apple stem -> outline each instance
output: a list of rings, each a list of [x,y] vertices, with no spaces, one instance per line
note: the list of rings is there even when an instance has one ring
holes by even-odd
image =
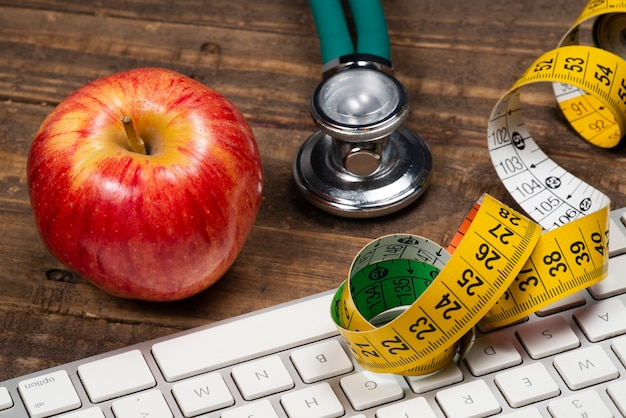
[[[145,143],[142,139],[137,133],[134,126],[132,119],[129,115],[124,115],[121,119],[128,139],[131,151],[143,154],[148,155],[147,149]]]

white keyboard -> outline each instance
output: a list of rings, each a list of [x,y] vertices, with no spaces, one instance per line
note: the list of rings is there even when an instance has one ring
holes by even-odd
[[[0,383],[0,417],[129,418],[191,417],[216,418],[427,418],[436,417],[459,418],[495,416],[513,418],[597,418],[626,416],[626,208],[611,212],[609,277],[589,289],[567,298],[513,326],[498,330],[478,330],[475,344],[465,359],[427,377],[411,378],[365,372],[355,364],[330,318],[331,292],[254,313],[6,381]]]

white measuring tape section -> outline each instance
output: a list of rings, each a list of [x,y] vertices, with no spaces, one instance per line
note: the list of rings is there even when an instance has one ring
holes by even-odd
[[[557,47],[537,58],[492,109],[487,130],[488,149],[496,172],[506,188],[528,217],[487,195],[483,196],[471,210],[447,249],[423,237],[410,234],[387,235],[370,242],[355,257],[346,280],[336,292],[331,309],[333,319],[358,363],[366,370],[405,375],[425,375],[439,370],[466,350],[479,320],[494,328],[510,324],[560,299],[590,286],[606,277],[608,268],[609,197],[561,167],[542,152],[525,126],[520,97],[523,87],[535,83],[552,83],[558,105],[573,128],[590,143],[606,149],[617,145],[626,131],[626,62],[616,54],[593,46],[578,45],[580,25],[595,17],[595,31],[609,31],[594,38],[611,45],[626,26],[626,1],[591,0]]]

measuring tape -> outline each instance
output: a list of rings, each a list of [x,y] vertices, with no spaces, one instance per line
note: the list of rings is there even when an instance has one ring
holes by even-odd
[[[597,146],[607,148],[616,146],[619,142],[624,131],[623,111],[619,116],[615,117],[614,109],[623,107],[626,91],[626,84],[618,78],[614,84],[615,75],[609,63],[613,64],[609,58],[602,62],[602,67],[596,68],[593,73],[595,80],[590,77],[586,86],[576,86],[562,79],[552,84],[559,106],[572,126],[583,138]],[[626,28],[626,1],[596,0],[590,0],[569,30],[560,41],[559,47],[579,45],[581,26],[593,20],[592,38],[595,45],[609,51],[622,58],[626,57],[626,45],[623,40],[622,30]],[[570,57],[568,69],[575,71],[579,69],[574,57]],[[595,85],[603,92],[596,94],[588,89],[589,84],[594,85],[599,80],[601,85]],[[612,100],[618,102],[612,106],[607,106],[606,100]]]
[[[472,208],[447,249],[423,237],[410,234],[387,235],[370,242],[355,257],[345,282],[339,287],[332,301],[331,315],[358,363],[366,370],[405,375],[425,375],[439,370],[466,350],[479,320],[494,328],[513,323],[554,302],[602,280],[608,272],[609,197],[562,168],[541,151],[526,128],[520,104],[520,92],[525,85],[542,82],[552,83],[560,107],[570,123],[583,138],[595,145],[606,148],[616,146],[626,129],[626,61],[611,52],[590,46],[578,45],[578,29],[582,22],[609,14],[607,21],[596,24],[597,30],[626,20],[614,13],[626,11],[626,2],[618,2],[618,6],[607,0],[591,0],[558,47],[535,60],[494,107],[488,122],[488,148],[496,172],[511,195],[531,219],[486,194]]]

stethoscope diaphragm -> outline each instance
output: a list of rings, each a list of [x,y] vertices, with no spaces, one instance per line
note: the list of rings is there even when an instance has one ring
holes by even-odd
[[[311,98],[311,116],[320,130],[306,140],[296,155],[293,172],[298,189],[309,202],[328,212],[345,217],[362,218],[379,216],[391,213],[407,206],[421,196],[429,184],[432,160],[429,148],[421,137],[401,124],[408,117],[409,99],[406,89],[391,73],[391,64],[388,58],[389,46],[380,0],[366,0],[350,1],[358,36],[367,28],[377,28],[363,36],[355,50],[350,40],[339,0],[311,0],[311,4],[321,42],[324,67],[324,77]]]

